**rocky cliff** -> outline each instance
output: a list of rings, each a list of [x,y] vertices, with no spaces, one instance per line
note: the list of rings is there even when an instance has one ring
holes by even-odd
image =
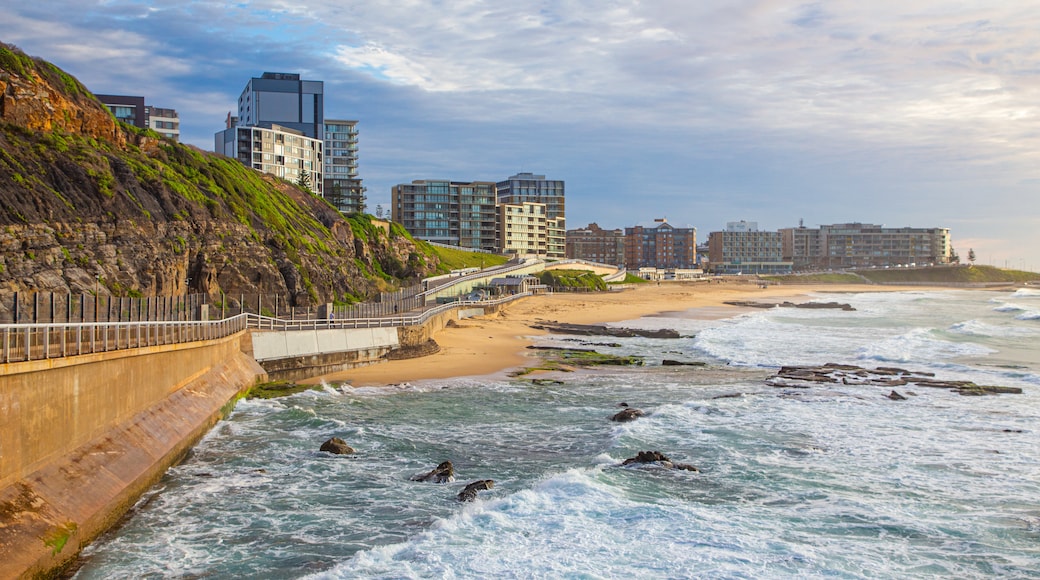
[[[26,56],[16,48],[0,43],[0,256],[0,296],[16,291],[93,292],[138,296],[172,295],[187,292],[242,294],[280,294],[297,306],[369,296],[434,271],[436,258],[423,253],[401,228],[373,228],[367,217],[346,219],[323,200],[284,181],[263,175],[228,158],[164,139],[156,134],[118,123],[83,85],[50,63]]]

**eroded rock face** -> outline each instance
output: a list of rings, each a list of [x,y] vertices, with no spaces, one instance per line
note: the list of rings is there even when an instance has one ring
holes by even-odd
[[[319,450],[325,452],[338,455],[343,455],[354,454],[355,450],[351,447],[342,439],[337,437],[333,437],[323,443]]]
[[[111,113],[71,76],[1,43],[6,56],[0,62],[0,210],[0,309],[13,292],[74,294],[161,296],[201,293],[216,299],[258,293],[283,296],[287,305],[302,307],[326,303],[345,294],[372,296],[384,289],[378,271],[402,279],[423,277],[436,268],[436,259],[421,255],[411,240],[380,230],[364,239],[356,237],[349,222],[322,200],[284,181],[254,172],[231,159],[159,138],[117,123]]]

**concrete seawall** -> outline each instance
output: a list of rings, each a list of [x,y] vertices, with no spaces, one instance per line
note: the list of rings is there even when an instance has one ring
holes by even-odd
[[[0,365],[0,579],[49,577],[71,562],[84,546],[114,524],[173,465],[231,409],[239,394],[270,376],[290,379],[307,378],[360,365],[382,362],[390,353],[420,352],[432,343],[433,335],[451,321],[498,311],[499,305],[444,310],[418,325],[364,329],[336,329],[244,332],[222,339]]]
[[[249,334],[245,332],[223,339],[57,359],[0,365],[0,578],[43,576],[71,561],[85,544],[116,522],[169,467],[175,464],[229,409],[239,393],[267,377],[262,368],[242,350]]]

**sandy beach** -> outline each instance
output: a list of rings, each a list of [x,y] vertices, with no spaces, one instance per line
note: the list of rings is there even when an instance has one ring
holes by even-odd
[[[497,314],[463,320],[437,333],[433,339],[442,347],[438,354],[420,358],[386,362],[310,379],[301,383],[348,383],[353,386],[386,385],[442,378],[491,375],[530,365],[537,359],[526,348],[535,337],[546,333],[530,325],[548,321],[589,324],[634,320],[643,316],[697,308],[704,309],[705,316],[724,317],[740,312],[739,307],[726,305],[725,301],[746,300],[769,302],[808,302],[807,294],[882,291],[907,291],[921,288],[856,285],[780,285],[761,288],[756,283],[727,281],[723,283],[701,282],[650,284],[637,285],[621,291],[598,293],[560,293],[529,297],[508,304]],[[840,294],[823,301],[841,301]]]

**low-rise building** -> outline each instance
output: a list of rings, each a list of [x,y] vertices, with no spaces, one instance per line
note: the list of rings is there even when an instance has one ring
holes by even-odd
[[[96,96],[113,114],[118,120],[143,129],[151,129],[165,137],[178,141],[180,133],[178,112],[173,109],[150,106],[146,105],[144,97],[138,96],[96,94]]]
[[[781,236],[780,232],[759,231],[756,222],[728,222],[726,230],[709,233],[709,260],[711,271],[716,274],[785,274],[792,272],[792,263],[783,259]]]
[[[857,223],[821,225],[815,230],[802,227],[782,229],[784,258],[793,262],[795,269],[835,269],[880,267],[915,264],[949,264],[951,257],[950,233],[948,228],[887,228],[881,225]]]
[[[620,229],[608,230],[602,229],[597,223],[591,223],[587,226],[566,231],[565,252],[566,258],[580,259],[603,264],[620,265],[625,261],[625,241],[624,231]]]
[[[663,219],[654,220],[660,224],[651,228],[640,226],[625,228],[624,241],[624,266],[631,270],[647,267],[662,269],[693,269],[697,267],[696,256],[696,227],[676,228]]]

